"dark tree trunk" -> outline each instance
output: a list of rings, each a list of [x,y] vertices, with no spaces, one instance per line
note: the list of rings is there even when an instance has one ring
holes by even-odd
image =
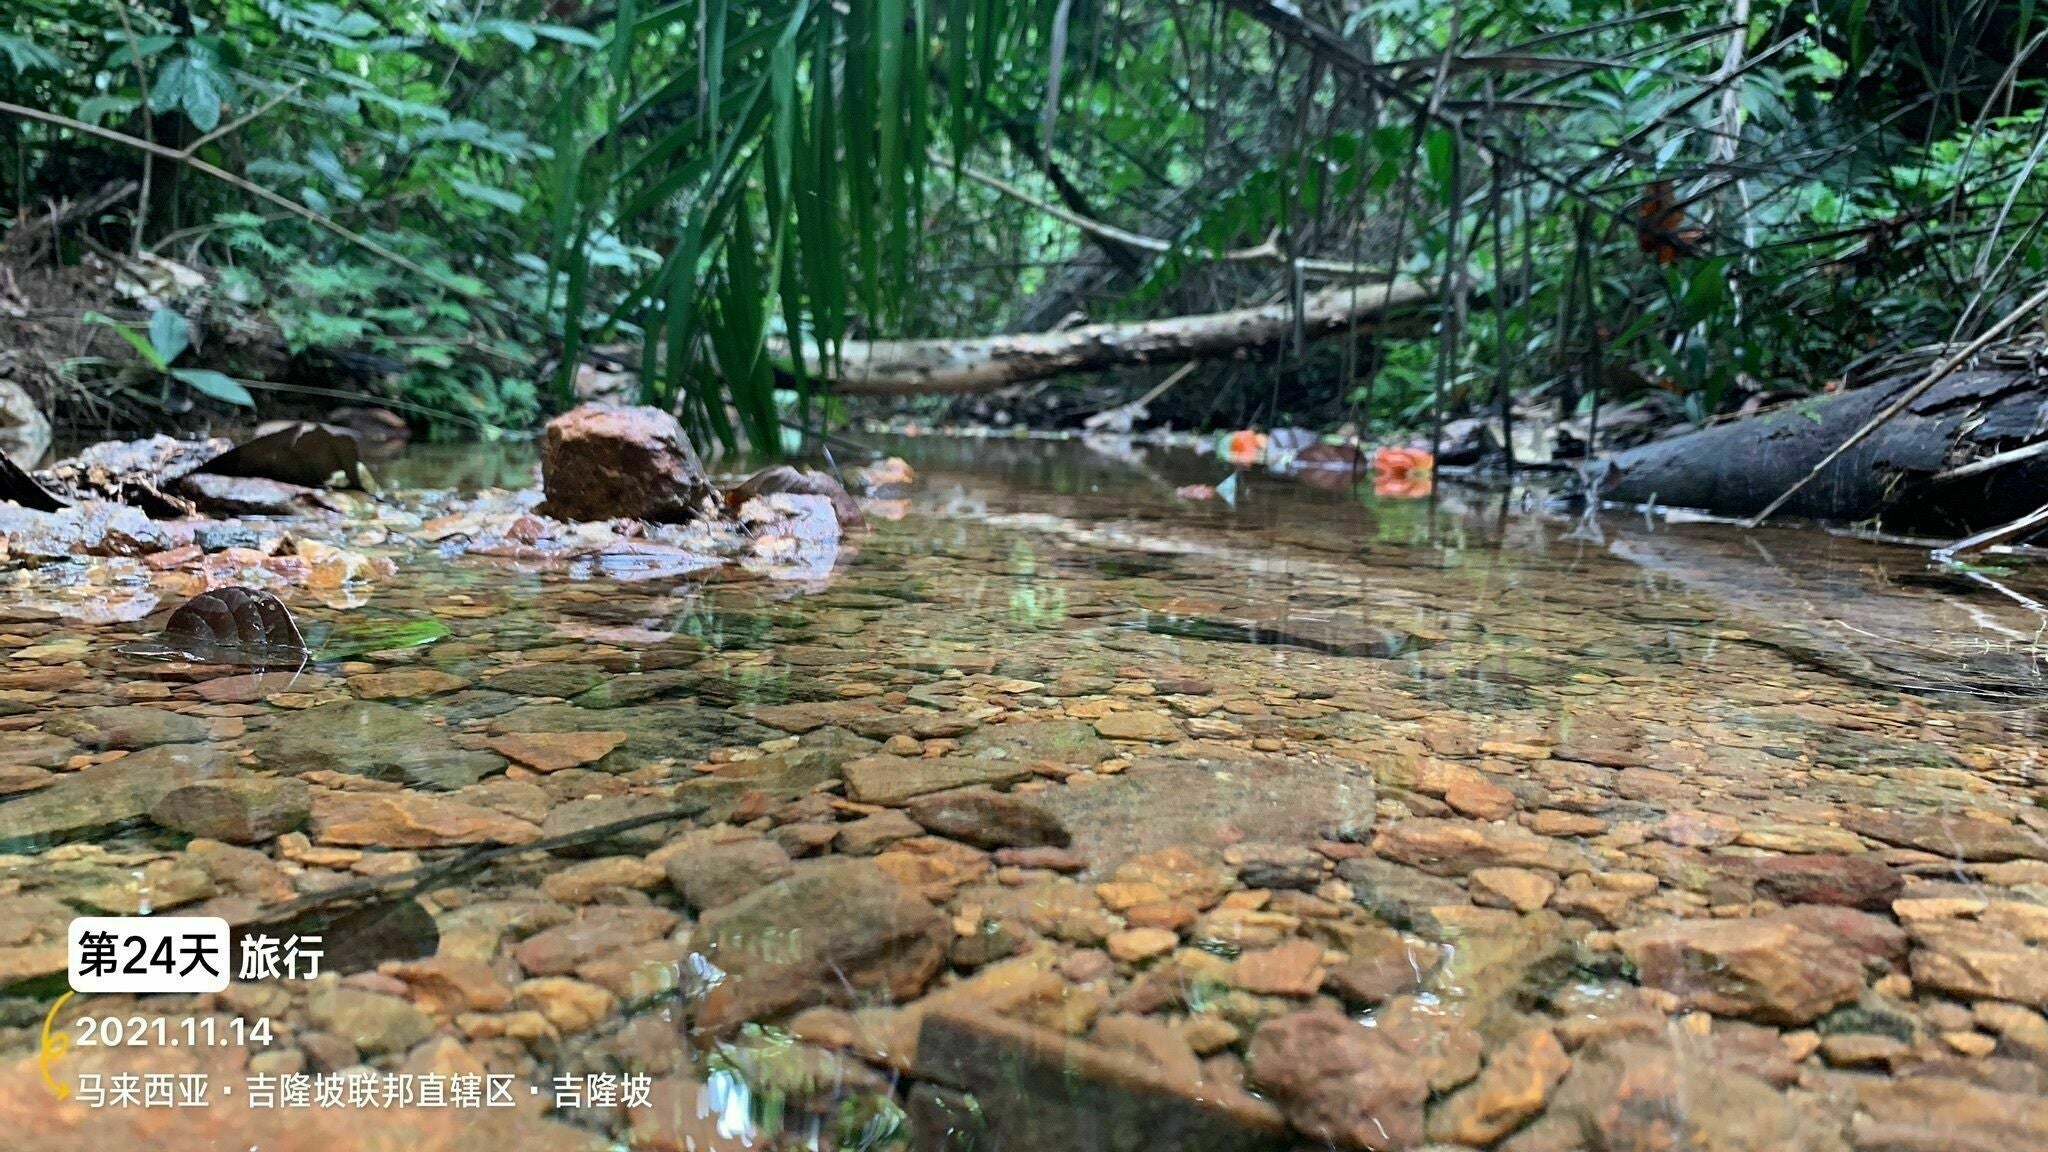
[[[1884,527],[1957,534],[2010,522],[2048,503],[2048,452],[1963,476],[1942,476],[1970,462],[2039,442],[2048,428],[2048,367],[2035,368],[2036,342],[1987,353],[1976,366],[1948,377],[1832,464],[1782,508],[1783,514],[1839,521],[1881,520]],[[1730,516],[1752,516],[1805,475],[1812,467],[1917,380],[1920,373],[1905,365],[1884,380],[1832,397],[1816,398],[1628,450],[1612,456],[1600,490],[1606,499],[1702,509]]]

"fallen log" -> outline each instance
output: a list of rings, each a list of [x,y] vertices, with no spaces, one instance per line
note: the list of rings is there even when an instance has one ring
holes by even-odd
[[[894,395],[979,392],[1065,374],[1150,364],[1220,358],[1290,340],[1297,330],[1294,308],[1284,303],[1141,322],[1092,324],[1059,331],[961,339],[845,342],[835,364],[826,365],[813,345],[805,348],[806,373],[844,395]],[[1437,289],[1418,281],[1398,280],[1386,283],[1349,285],[1312,292],[1301,299],[1301,332],[1310,339],[1328,337],[1436,302]],[[790,358],[788,345],[771,346],[771,355],[786,364]]]
[[[1835,521],[1881,520],[1886,527],[1957,535],[2017,519],[2048,502],[2048,452],[2018,451],[2048,439],[2048,342],[2033,338],[1997,346],[1909,402],[1900,412],[1822,468],[1813,481],[1793,494],[1781,510],[1792,515]],[[1925,357],[1888,366],[1881,380],[1837,395],[1804,400],[1760,414],[1633,448],[1599,462],[1605,473],[1594,477],[1602,498],[1701,509],[1731,517],[1759,513],[1916,384],[1925,368]]]

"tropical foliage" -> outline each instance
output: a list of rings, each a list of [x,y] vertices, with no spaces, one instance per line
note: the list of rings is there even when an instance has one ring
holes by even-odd
[[[1429,330],[1340,351],[1372,416],[1410,423],[1493,402],[1509,388],[1583,407],[1595,391],[1659,391],[1702,420],[1759,392],[1821,387],[1867,356],[1984,327],[2026,294],[2042,267],[2042,30],[2031,3],[1943,6],[1920,0],[1749,0],[1657,7],[1605,0],[1424,4],[1409,0],[796,0],[333,4],[275,0],[17,0],[0,19],[0,202],[21,220],[125,178],[142,186],[57,253],[75,261],[90,242],[219,268],[217,291],[272,313],[293,349],[366,348],[402,366],[403,399],[467,424],[524,425],[593,344],[632,346],[648,399],[675,406],[701,436],[774,445],[781,420],[809,421],[817,388],[791,344],[831,358],[847,340],[1042,327],[1077,309],[1097,318],[1158,316],[1296,296],[1326,280],[1406,273],[1443,287]]]

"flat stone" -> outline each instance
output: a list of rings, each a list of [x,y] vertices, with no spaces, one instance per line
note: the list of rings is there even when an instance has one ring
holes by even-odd
[[[574,697],[597,686],[607,678],[604,669],[588,664],[559,661],[516,666],[486,675],[482,680],[485,685],[494,690],[530,697]]]
[[[1886,844],[1915,848],[1948,858],[1972,862],[1996,862],[2020,859],[2048,860],[2048,837],[2023,825],[1994,823],[1962,816],[1911,815],[1873,811],[1855,811],[1844,815],[1843,824],[1854,832]]]
[[[1609,1152],[1694,1149],[1727,1152],[1846,1152],[1838,1120],[1810,1114],[1786,1095],[1755,1076],[1688,1055],[1687,1048],[1659,1036],[1654,1042],[1621,1039],[1579,1049],[1538,1126],[1548,1129],[1556,1143],[1524,1145],[1517,1135],[1502,1148],[1602,1149]],[[1897,1082],[1879,1080],[1887,1089]],[[1922,1145],[1928,1150],[1949,1145]]]
[[[1293,1126],[1311,1140],[1371,1152],[1403,1152],[1423,1142],[1423,1106],[1430,1093],[1430,1082],[1418,1062],[1380,1029],[1369,1028],[1337,1012],[1323,1009],[1293,1013],[1262,1024],[1253,1037],[1248,1058],[1248,1082],[1278,1103]]]
[[[477,844],[523,844],[542,838],[541,828],[495,810],[416,793],[370,793],[322,791],[313,797],[309,826],[314,842],[328,845],[427,848]]]
[[[329,771],[454,790],[500,770],[505,762],[495,755],[458,749],[444,730],[426,722],[417,713],[388,704],[365,701],[339,701],[280,716],[270,726],[252,734],[247,741],[260,766],[284,775]]]
[[[628,733],[621,730],[573,733],[518,733],[490,738],[487,743],[492,750],[515,762],[539,772],[550,773],[599,761],[628,738]]]
[[[1168,743],[1185,739],[1187,734],[1172,719],[1163,714],[1149,711],[1114,712],[1095,721],[1094,728],[1097,733],[1107,739]]]
[[[628,947],[659,940],[675,929],[681,918],[672,910],[657,907],[596,905],[584,909],[572,920],[552,927],[527,938],[512,950],[512,956],[529,976],[562,976],[594,959]]]
[[[54,715],[44,725],[44,731],[69,738],[88,748],[134,750],[162,744],[206,742],[210,728],[202,718],[136,705],[88,708]]]
[[[1850,855],[1821,854],[1767,857],[1749,861],[1743,870],[1752,877],[1756,896],[1783,904],[1823,904],[1877,911],[1887,910],[1904,887],[1903,877],[1869,853]]]
[[[879,755],[849,761],[841,767],[849,797],[865,804],[900,805],[925,794],[966,787],[1015,783],[1034,774],[1026,761],[952,756],[926,759]]]
[[[61,769],[81,751],[77,743],[60,735],[38,732],[9,732],[0,743],[0,763],[10,767],[49,769]]]
[[[1224,862],[1237,870],[1238,880],[1249,888],[1312,891],[1327,878],[1324,868],[1326,861],[1320,853],[1304,845],[1253,841],[1234,845],[1223,851]]]
[[[549,810],[541,824],[542,836],[552,839],[608,825],[679,810],[677,805],[654,796],[619,795],[586,797],[561,804]],[[557,856],[586,857],[650,852],[658,848],[669,838],[671,825],[662,821],[654,821],[648,824],[614,833],[610,837],[588,843],[555,848]]]
[[[985,725],[963,738],[959,750],[962,756],[985,759],[1003,759],[1020,763],[1026,767],[1042,762],[1066,767],[1090,767],[1115,755],[1115,747],[1102,739],[1088,722],[1077,720],[1060,720]]]
[[[1524,1030],[1492,1053],[1478,1078],[1452,1095],[1430,1117],[1427,1135],[1438,1141],[1481,1147],[1493,1144],[1543,1110],[1553,1090],[1571,1068],[1571,1061],[1551,1028],[1541,1027]]]
[[[266,672],[218,677],[200,682],[191,689],[204,701],[217,704],[254,704],[280,693],[310,693],[322,691],[332,683],[332,677],[306,672]]]
[[[192,782],[235,775],[238,771],[232,751],[208,745],[160,745],[62,777],[54,783],[0,806],[0,852],[42,851],[56,845],[100,835],[144,817],[164,794]]]
[[[726,843],[700,843],[668,856],[663,865],[670,884],[690,906],[702,912],[730,904],[747,894],[789,876],[795,870],[791,859],[774,840],[752,838]]]
[[[1483,867],[1515,867],[1539,869],[1559,874],[1590,870],[1592,862],[1582,851],[1570,845],[1509,825],[1482,824],[1469,821],[1427,818],[1406,820],[1387,825],[1376,834],[1373,846],[1379,856],[1441,876],[1464,875]]]
[[[1114,959],[1121,963],[1134,964],[1165,954],[1179,945],[1178,933],[1159,928],[1134,928],[1110,934],[1106,942],[1106,949]]]
[[[944,962],[951,934],[946,916],[866,859],[798,861],[791,875],[703,915],[693,939],[699,950],[726,975],[698,1002],[695,1025],[713,1032],[817,1003],[846,1003],[857,997],[884,996],[899,1003],[911,999],[929,983]]]
[[[1060,818],[1045,806],[1027,797],[978,789],[937,793],[912,800],[907,808],[908,817],[935,835],[945,836],[983,849],[1022,848],[1049,846],[1064,848],[1072,839]]]
[[[1910,923],[1907,928],[1915,947],[1910,959],[1912,977],[1915,983],[1970,1000],[2001,1000],[2048,1009],[2048,947],[2029,942],[2003,926],[1966,920],[1923,920]]]
[[[436,1029],[433,1020],[406,1000],[353,987],[339,986],[316,991],[307,998],[307,1013],[317,1027],[348,1039],[358,1050],[367,1055],[404,1051],[433,1035]]]
[[[1474,902],[1483,906],[1512,908],[1526,912],[1543,907],[1557,890],[1558,883],[1548,875],[1520,868],[1479,868],[1472,871],[1468,878]]]
[[[165,794],[152,806],[149,816],[157,824],[197,837],[244,845],[265,842],[301,826],[310,815],[312,790],[305,782],[292,778],[243,777],[200,781],[179,787]]]
[[[896,842],[923,835],[926,829],[902,811],[891,809],[840,825],[834,837],[834,846],[841,853],[857,856],[873,856]]]
[[[993,1148],[1071,1149],[1080,1152],[1147,1149],[1184,1149],[1190,1152],[1276,1152],[1289,1146],[1285,1121],[1275,1108],[1225,1081],[1187,1079],[1185,1065],[1164,1067],[1156,1057],[1070,1038],[1053,1030],[1009,1020],[993,1012],[949,1009],[924,1013],[916,1038],[915,1075],[972,1093]]]
[[[1325,973],[1322,963],[1323,948],[1310,940],[1292,939],[1270,948],[1245,952],[1231,965],[1230,980],[1232,985],[1255,994],[1306,997],[1314,995],[1322,985]]]
[[[412,668],[354,676],[348,679],[347,686],[352,694],[361,699],[375,700],[417,698],[453,692],[469,687],[471,682],[466,678],[430,668]]]
[[[1688,1005],[1721,1015],[1744,1016],[1770,1023],[1800,1025],[1860,996],[1864,985],[1863,966],[1857,955],[1836,940],[1815,933],[1784,917],[1681,921],[1620,932],[1615,940],[1625,955],[1637,966],[1641,983],[1677,994]]]

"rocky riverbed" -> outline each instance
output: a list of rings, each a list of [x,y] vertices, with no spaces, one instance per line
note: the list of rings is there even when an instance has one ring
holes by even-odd
[[[453,511],[401,500],[334,513],[319,531],[368,566],[337,588],[278,583],[303,623],[439,620],[444,640],[281,671],[135,662],[115,650],[150,635],[148,615],[64,611],[86,594],[19,566],[0,617],[0,907],[0,1119],[25,1150],[121,1140],[179,1148],[859,1148],[1721,1150],[2015,1149],[2048,1146],[2048,842],[2035,710],[2026,700],[1901,693],[1787,640],[1780,626],[1528,514],[1508,527],[1416,519],[1264,486],[1245,509],[1176,506],[1083,469],[1051,468],[1030,479],[937,470],[826,558],[736,544],[760,562],[686,573],[658,539],[609,525],[598,547],[550,551],[514,527],[533,499],[489,492]],[[71,916],[152,911],[253,922],[326,893],[417,910],[363,933],[314,981],[237,982],[218,996],[74,998],[61,1013],[272,1020],[268,1047],[74,1049],[59,1073],[297,1076],[510,1075],[520,1086],[508,1108],[88,1108],[54,1099],[35,1063]],[[645,1076],[646,1099],[562,1101],[560,1079]],[[1882,549],[1845,546],[1828,575],[1885,596]],[[101,593],[169,597],[177,568],[133,561]]]

